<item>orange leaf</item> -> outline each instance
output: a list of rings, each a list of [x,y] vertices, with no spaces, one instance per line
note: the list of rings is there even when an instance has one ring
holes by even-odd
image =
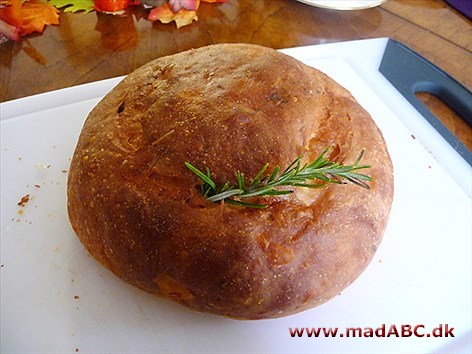
[[[45,25],[55,24],[59,24],[59,10],[53,6],[46,3],[44,3],[39,0],[31,0],[24,3],[22,7],[22,15],[23,23],[20,30],[20,34],[23,36],[33,32],[42,32]]]
[[[195,11],[189,11],[181,9],[176,13],[172,12],[170,7],[167,3],[159,7],[152,9],[149,14],[148,19],[152,21],[158,20],[165,24],[175,21],[178,28],[185,26],[192,23],[193,21],[197,21],[198,17]]]
[[[153,8],[150,12],[148,16],[148,19],[152,21],[159,20],[163,23],[170,23],[173,19],[174,14],[168,5],[169,4],[164,4],[164,5],[157,7]]]

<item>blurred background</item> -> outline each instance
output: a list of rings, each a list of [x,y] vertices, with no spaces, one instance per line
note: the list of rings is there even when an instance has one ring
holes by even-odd
[[[369,5],[381,5],[353,11],[342,11],[313,6],[306,3],[318,3],[322,0],[218,0],[213,3],[201,1],[192,19],[182,18],[189,23],[179,28],[166,14],[154,14],[155,20],[150,21],[152,6],[165,4],[168,0],[142,0],[151,6],[129,5],[117,16],[94,10],[87,13],[83,11],[71,12],[72,7],[64,6],[58,13],[58,25],[47,25],[41,33],[35,32],[0,44],[0,102],[44,92],[128,74],[136,68],[155,58],[214,43],[237,42],[253,43],[278,49],[301,46],[379,37],[389,37],[401,42],[447,72],[470,90],[472,86],[472,23],[470,17],[471,0],[390,0],[383,2],[376,0],[360,0]],[[454,114],[431,95],[423,95],[419,98],[450,122],[449,129],[464,135],[464,139],[472,139],[470,128],[454,118]],[[171,5],[183,7],[197,0],[170,0]],[[70,3],[76,0],[54,0],[58,6]],[[123,0],[94,0],[98,2],[118,2]],[[2,4],[19,0],[2,0]],[[347,0],[353,3],[360,3],[356,0]],[[334,0],[323,0],[328,4]],[[161,21],[172,21],[164,25]]]

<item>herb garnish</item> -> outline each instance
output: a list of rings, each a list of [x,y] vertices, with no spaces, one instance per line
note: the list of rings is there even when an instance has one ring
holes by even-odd
[[[331,147],[327,147],[312,163],[301,165],[302,155],[294,160],[284,171],[280,173],[280,166],[276,165],[271,174],[264,174],[270,163],[264,165],[250,183],[247,183],[244,173],[238,170],[236,174],[237,184],[232,184],[228,182],[219,187],[212,178],[210,170],[206,168],[205,173],[201,171],[186,161],[185,166],[197,176],[202,181],[201,190],[203,197],[210,201],[216,202],[223,201],[241,206],[255,208],[266,208],[268,204],[257,204],[244,202],[240,199],[261,196],[265,196],[284,195],[293,193],[293,190],[279,190],[275,187],[286,186],[313,188],[320,188],[330,183],[343,184],[349,182],[368,189],[371,187],[365,182],[373,180],[370,176],[355,172],[360,170],[369,168],[372,166],[359,164],[365,151],[363,149],[353,165],[344,165],[330,160],[325,157]],[[312,183],[315,180],[319,182]]]

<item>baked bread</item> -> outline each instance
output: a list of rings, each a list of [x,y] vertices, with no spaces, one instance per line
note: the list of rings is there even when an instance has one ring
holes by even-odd
[[[393,193],[393,174],[391,161],[381,134],[369,115],[345,89],[321,72],[275,50],[248,44],[219,44],[156,59],[133,72],[114,88],[90,113],[82,130],[71,164],[68,182],[68,210],[71,224],[80,240],[95,259],[125,281],[154,294],[161,295],[196,310],[242,319],[257,319],[281,317],[317,306],[338,294],[362,273],[372,258],[381,240],[389,215]],[[351,184],[331,184],[319,189],[296,188],[294,194],[259,198],[270,206],[265,209],[252,209],[204,199],[199,188],[201,182],[183,163],[188,162],[200,169],[209,168],[218,183],[235,182],[235,171],[240,170],[247,176],[255,176],[264,164],[287,166],[301,154],[307,162],[315,158],[328,146],[332,146],[328,158],[351,165],[364,148],[363,163],[372,166],[367,172],[373,179],[370,190]]]

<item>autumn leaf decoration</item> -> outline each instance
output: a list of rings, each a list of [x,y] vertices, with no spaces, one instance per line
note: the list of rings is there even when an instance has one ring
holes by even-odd
[[[0,36],[16,41],[22,36],[35,32],[42,32],[46,25],[59,25],[59,8],[64,12],[74,12],[87,13],[93,11],[102,12],[115,15],[124,14],[126,9],[131,6],[142,6],[149,11],[148,20],[153,21],[160,21],[165,24],[175,22],[177,27],[180,28],[198,20],[197,11],[200,6],[201,2],[214,3],[222,3],[230,0],[48,0],[0,0]]]
[[[194,21],[198,21],[197,11],[200,5],[201,1],[210,3],[221,2],[226,2],[226,0],[169,0],[169,1],[160,6],[156,7],[150,11],[148,19],[152,21],[158,20],[165,24],[175,21],[177,27],[179,28],[190,24]]]
[[[80,12],[86,13],[90,12],[94,10],[94,1],[92,0],[50,0],[48,3],[51,5],[55,6],[56,8],[61,9],[65,12],[77,12],[82,11]]]
[[[59,10],[53,6],[40,0],[31,0],[23,2],[20,0],[2,0],[1,3],[3,7],[0,8],[0,34],[3,34],[6,38],[18,41],[20,36],[23,36],[35,32],[43,32],[45,25],[59,24]]]

